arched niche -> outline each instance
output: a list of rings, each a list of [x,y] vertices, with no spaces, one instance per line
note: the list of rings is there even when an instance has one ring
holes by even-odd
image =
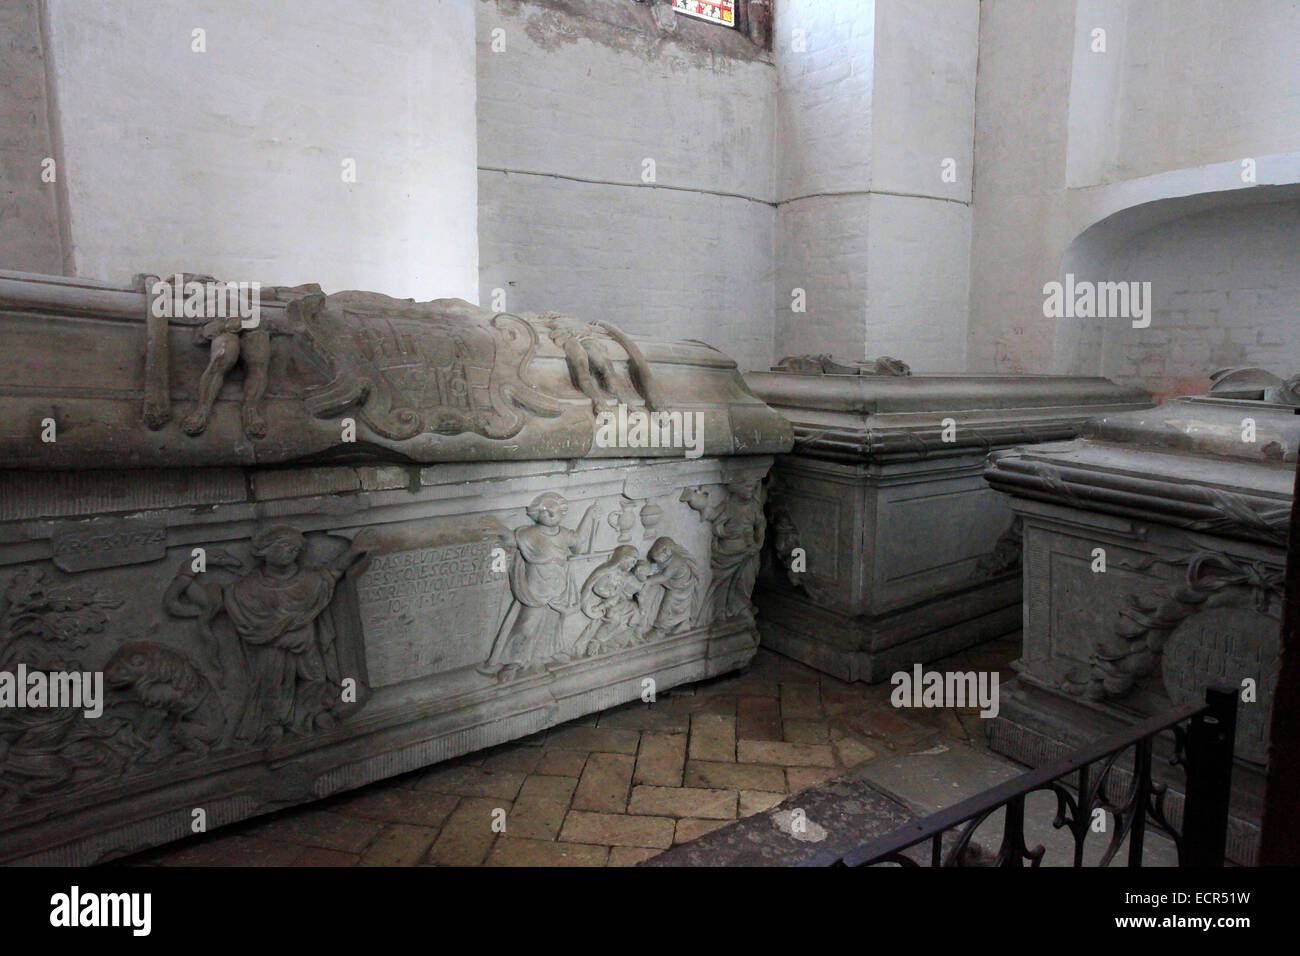
[[[1063,254],[1058,279],[1064,286],[1072,275],[1076,289],[1083,282],[1150,282],[1150,325],[1137,329],[1129,318],[1059,318],[1054,336],[1054,367],[1059,372],[1100,375],[1148,388],[1159,397],[1205,391],[1211,371],[1231,365],[1260,365],[1285,376],[1300,370],[1300,154],[1288,154],[1259,161],[1271,182],[1243,186],[1238,163],[1228,163],[1072,192],[1072,221],[1083,224]]]

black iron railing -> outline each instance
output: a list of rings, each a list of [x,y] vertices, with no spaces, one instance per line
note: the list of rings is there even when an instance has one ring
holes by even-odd
[[[821,854],[805,863],[810,866],[860,867],[892,863],[907,867],[925,866],[927,842],[930,866],[1039,866],[1046,851],[1042,844],[1030,849],[1025,842],[1026,797],[1041,790],[1055,795],[1057,807],[1053,827],[1067,830],[1073,838],[1073,866],[1083,866],[1084,849],[1097,809],[1111,815],[1115,823],[1105,828],[1110,838],[1098,865],[1108,866],[1128,838],[1128,866],[1141,866],[1148,825],[1168,835],[1176,848],[1180,867],[1223,866],[1225,856],[1237,697],[1234,687],[1209,687],[1204,705],[1188,705],[1101,739],[1093,746],[1043,766],[846,853]],[[1169,766],[1181,765],[1187,774],[1181,831],[1166,818],[1167,785],[1153,777],[1153,742],[1167,731],[1174,736]],[[991,859],[982,859],[971,843],[978,829],[1002,810],[1003,830],[1000,846]],[[1117,785],[1119,759],[1128,751],[1133,753],[1131,783]]]

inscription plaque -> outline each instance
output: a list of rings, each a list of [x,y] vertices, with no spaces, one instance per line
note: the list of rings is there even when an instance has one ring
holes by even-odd
[[[496,538],[394,551],[374,556],[355,586],[363,633],[370,686],[379,687],[476,664],[487,658],[507,585],[507,574],[493,572],[491,552],[500,542]]]
[[[1220,607],[1200,611],[1180,624],[1171,634],[1163,653],[1163,679],[1170,698],[1177,704],[1203,701],[1206,685],[1220,682],[1240,689],[1244,678],[1256,681],[1257,701],[1239,703],[1235,747],[1237,756],[1256,763],[1265,762],[1269,736],[1273,693],[1276,682],[1280,649],[1280,623],[1275,619],[1246,608]]]
[[[55,531],[52,541],[52,561],[60,569],[67,572],[75,572],[155,561],[164,557],[166,552],[166,530],[158,523],[120,520],[99,522],[62,527]]]

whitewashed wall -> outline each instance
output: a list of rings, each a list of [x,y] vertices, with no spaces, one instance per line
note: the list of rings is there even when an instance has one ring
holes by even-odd
[[[511,311],[564,311],[590,319],[608,319],[630,332],[701,340],[722,349],[747,368],[766,368],[773,352],[771,313],[773,237],[775,73],[769,57],[756,55],[745,38],[703,22],[675,22],[673,32],[660,31],[647,8],[613,1],[570,4],[485,0],[478,5],[480,293],[485,304],[501,289]],[[646,159],[654,162],[654,183],[642,180]]]
[[[739,35],[624,0],[390,0],[382,12],[344,0],[158,0],[144,17],[130,0],[48,0],[14,0],[1,11],[0,265],[125,281],[133,272],[187,270],[280,284],[314,281],[412,296],[459,295],[485,301],[500,288],[511,310],[566,310],[650,334],[705,340],[760,369],[784,353],[831,352],[846,359],[892,353],[924,371],[1099,372],[1165,389],[1190,388],[1226,357],[1283,365],[1293,319],[1279,305],[1295,286],[1293,213],[1195,207],[1105,245],[1096,228],[1123,212],[1241,189],[1240,161],[1256,159],[1260,186],[1300,183],[1300,6],[1291,0],[1257,0],[1241,10],[1214,0],[786,0],[778,5],[774,54],[760,54]],[[1136,337],[1044,318],[1042,285],[1082,262],[1155,284],[1154,328]],[[43,157],[59,157],[57,183],[39,182]],[[1216,317],[1176,296],[1222,301]],[[207,53],[191,52],[192,30],[206,30]],[[807,313],[791,312],[792,289],[804,289]],[[1094,28],[1106,29],[1107,51],[1091,51]],[[343,182],[342,161],[356,159],[357,183]],[[943,159],[955,160],[956,182],[939,178]],[[644,159],[655,161],[655,183],[643,182]]]
[[[38,0],[8,0],[0,5],[0,269],[60,274],[63,270],[63,256],[59,225],[59,183],[43,177],[46,161],[57,155],[46,83],[46,61],[42,43]]]
[[[921,371],[964,371],[965,361],[974,105],[979,5],[975,2],[874,0],[851,3],[790,0],[777,6],[779,200],[775,304],[778,353],[830,352],[845,360],[892,354]],[[793,312],[794,290],[803,290],[807,312]],[[951,160],[952,181],[944,180],[944,160]]]
[[[1295,314],[1277,307],[1277,295],[1295,287],[1297,263],[1293,212],[1241,205],[1240,189],[1285,187],[1300,180],[1300,6],[1290,0],[1264,0],[1239,6],[1212,0],[1082,0],[1066,5],[1027,0],[984,0],[981,10],[968,362],[972,371],[1102,373],[1167,394],[1203,390],[1212,370],[1239,360],[1283,367]],[[1151,328],[1136,331],[1122,321],[1103,326],[1043,316],[1043,284],[1085,265],[1094,279],[1152,282],[1154,305]],[[1117,230],[1108,245],[1105,227],[1131,213],[1153,220],[1149,229]],[[1256,183],[1243,182],[1241,162],[1249,157],[1258,165]],[[1096,49],[1097,29],[1104,30],[1105,50]]]
[[[1210,371],[1236,365],[1258,365],[1286,378],[1300,370],[1300,202],[1252,204],[1189,216],[1137,236],[1114,251],[1106,269],[1114,275],[1139,275],[1151,282],[1156,303],[1150,328],[1136,329],[1124,322],[1104,322],[1100,372],[1120,382],[1143,385],[1162,396],[1204,391]]]
[[[382,9],[348,0],[162,0],[143,6],[133,0],[49,0],[48,49],[53,59],[73,266],[80,276],[126,281],[135,272],[201,271],[225,278],[279,284],[319,281],[330,289],[357,288],[420,298],[477,295],[474,0],[389,0]],[[195,29],[205,30],[206,53],[191,50]],[[345,159],[356,160],[356,182],[343,179]]]

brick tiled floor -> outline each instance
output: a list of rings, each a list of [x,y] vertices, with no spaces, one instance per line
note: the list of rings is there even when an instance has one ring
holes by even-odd
[[[985,739],[975,710],[897,710],[889,704],[890,685],[846,684],[762,649],[747,672],[663,693],[654,704],[634,703],[590,716],[530,737],[312,804],[232,826],[121,861],[137,865],[546,865],[632,865],[744,816],[762,812],[785,798],[885,754],[916,751],[943,739],[982,747]],[[1020,650],[1016,635],[932,664],[933,669],[1002,669]]]

